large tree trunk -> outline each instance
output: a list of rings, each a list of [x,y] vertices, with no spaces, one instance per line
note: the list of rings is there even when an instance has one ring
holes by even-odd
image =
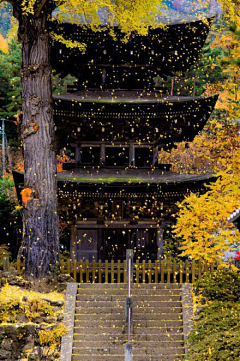
[[[49,35],[47,21],[47,13],[36,17],[22,15],[19,20],[19,39],[22,45],[22,100],[23,120],[21,130],[23,144],[25,176],[24,177],[24,187],[25,191],[22,192],[23,201],[25,201],[23,223],[24,230],[23,245],[23,254],[25,258],[25,277],[29,278],[33,277],[38,278],[47,277],[53,270],[59,266],[59,250],[58,227],[57,200],[56,156],[54,142],[53,110],[51,80],[50,47]],[[29,200],[25,195],[30,194]]]

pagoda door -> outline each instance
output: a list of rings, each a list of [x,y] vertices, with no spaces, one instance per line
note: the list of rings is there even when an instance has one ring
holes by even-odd
[[[78,229],[77,232],[77,247],[76,251],[77,255],[77,261],[78,261],[82,259],[86,261],[87,259],[91,262],[93,259],[97,260],[98,250],[97,244],[99,243],[97,242],[98,236],[98,230],[92,229],[86,230],[82,229]]]
[[[138,260],[141,262],[144,260],[147,261],[152,260],[150,261],[155,261],[157,258],[157,230],[155,229],[137,229],[135,233],[135,237],[133,239],[133,243],[132,247],[134,251],[134,257],[135,261]]]
[[[109,261],[113,259],[115,262],[119,260],[121,260],[122,261],[126,259],[126,249],[128,249],[130,245],[128,232],[124,229],[108,229],[110,230],[105,230],[105,259]]]

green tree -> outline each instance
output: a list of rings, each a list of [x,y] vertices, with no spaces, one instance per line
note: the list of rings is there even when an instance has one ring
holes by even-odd
[[[8,53],[4,53],[0,51],[0,117],[8,118],[12,118],[16,114],[18,110],[21,110],[21,95],[22,91],[20,74],[21,64],[21,52],[20,45],[15,39],[11,39],[8,44]]]

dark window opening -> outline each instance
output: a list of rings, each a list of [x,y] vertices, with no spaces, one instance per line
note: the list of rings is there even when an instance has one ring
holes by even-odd
[[[128,148],[127,148],[110,147],[106,148],[106,166],[127,166],[129,161]]]
[[[83,147],[81,150],[81,162],[82,164],[97,165],[99,164],[100,154],[100,148],[98,147]]]
[[[153,153],[151,148],[135,148],[135,166],[138,167],[149,167],[152,165]]]

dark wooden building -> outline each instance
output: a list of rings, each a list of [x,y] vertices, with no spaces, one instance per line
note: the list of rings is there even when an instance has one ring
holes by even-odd
[[[85,43],[87,48],[82,52],[76,49],[68,49],[62,44],[54,42],[52,52],[52,61],[54,69],[63,76],[70,74],[76,77],[77,81],[67,94],[62,94],[54,97],[54,113],[57,149],[60,155],[64,154],[63,172],[58,173],[59,197],[59,210],[61,218],[68,223],[71,233],[70,246],[71,258],[76,259],[114,260],[125,259],[126,249],[132,247],[136,259],[155,260],[161,258],[163,250],[163,234],[166,224],[173,223],[172,216],[177,210],[176,202],[181,200],[188,192],[204,192],[204,183],[213,179],[212,175],[181,175],[173,173],[169,164],[158,164],[158,154],[163,149],[171,149],[175,143],[184,140],[190,142],[203,128],[212,112],[217,97],[187,97],[167,96],[165,86],[155,80],[158,75],[162,77],[172,76],[176,71],[186,72],[197,59],[206,39],[212,19],[201,21],[168,24],[164,29],[150,30],[148,36],[132,35],[128,43],[123,43],[121,34],[117,26],[114,28],[116,39],[112,38],[107,30],[95,33],[85,27],[72,24],[64,24],[58,25],[57,31],[64,32],[66,37]],[[20,183],[24,180],[18,175]]]

